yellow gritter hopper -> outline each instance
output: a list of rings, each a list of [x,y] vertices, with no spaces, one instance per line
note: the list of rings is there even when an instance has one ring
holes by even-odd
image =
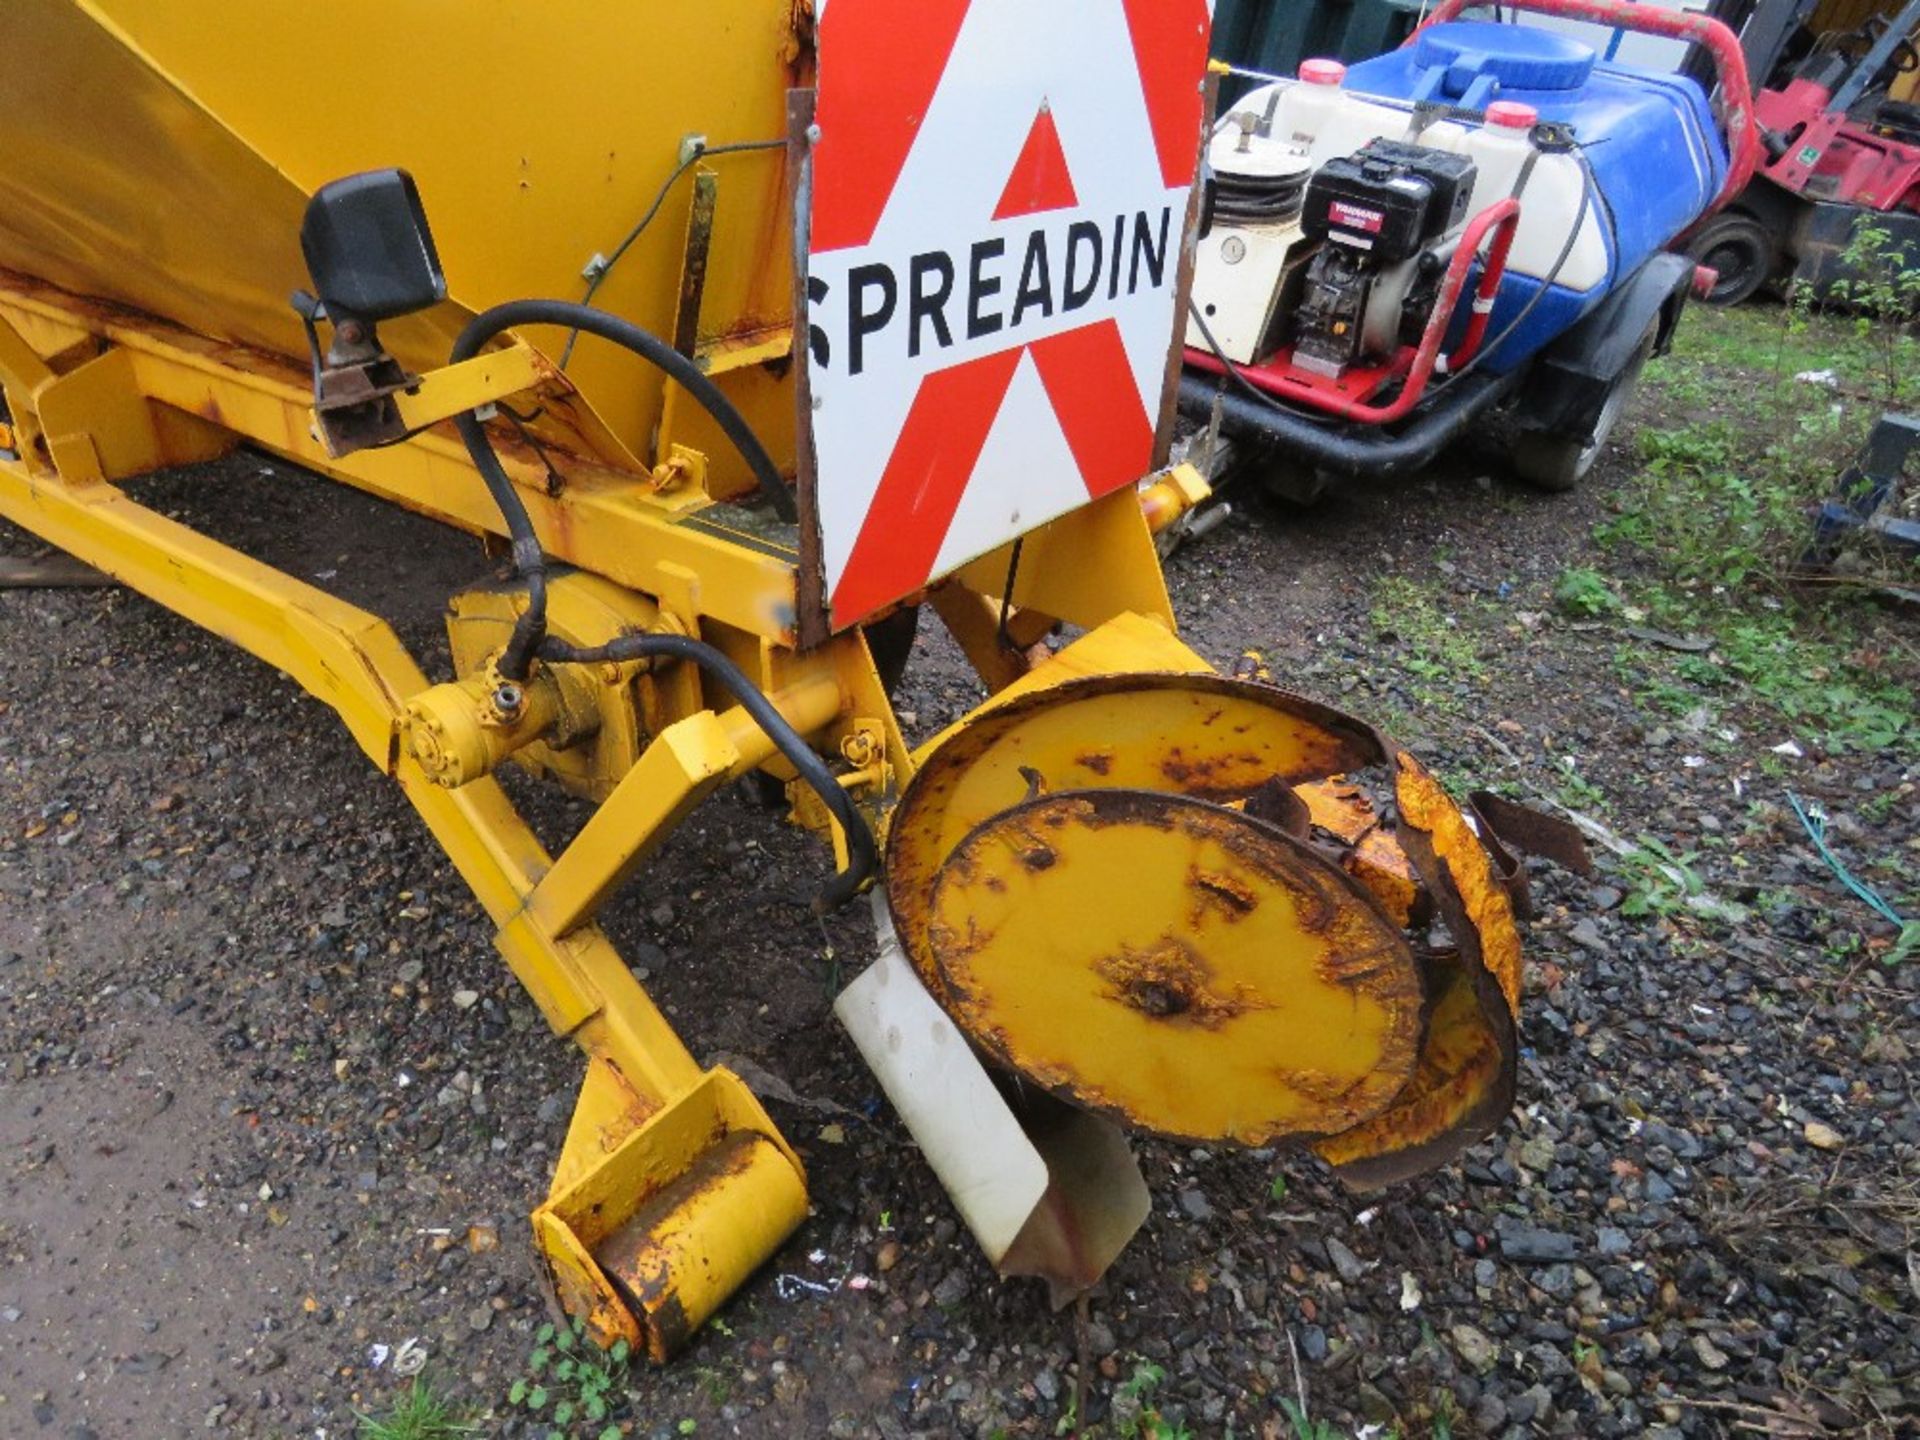
[[[0,513],[284,671],[339,715],[374,766],[402,788],[496,926],[499,950],[553,1028],[586,1053],[582,1092],[533,1235],[568,1310],[664,1360],[805,1220],[802,1165],[740,1078],[694,1060],[594,921],[619,886],[713,790],[757,773],[784,787],[792,819],[828,843],[822,909],[873,891],[879,953],[835,1007],[996,1265],[1045,1278],[1062,1301],[1094,1282],[1146,1214],[1127,1129],[1216,1142],[1310,1144],[1357,1184],[1384,1183],[1443,1162],[1500,1122],[1513,1096],[1517,869],[1411,757],[1366,724],[1252,676],[1223,678],[1179,640],[1152,537],[1206,497],[1194,471],[1167,465],[1176,331],[1200,208],[1194,167],[1207,107],[1205,0],[943,0],[907,10],[875,0],[608,5],[587,0],[344,0],[298,8],[201,0],[7,0],[0,15],[0,375]],[[483,539],[475,584],[449,601],[455,676],[431,684],[383,620],[144,508],[120,482],[251,445]],[[944,733],[910,747],[888,695],[921,610],[952,631],[991,697]],[[494,777],[511,760],[598,803],[558,856],[534,839]]]

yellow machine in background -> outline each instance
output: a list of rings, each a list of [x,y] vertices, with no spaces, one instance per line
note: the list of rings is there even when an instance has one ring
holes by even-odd
[[[1381,1183],[1441,1162],[1495,1125],[1511,1103],[1519,968],[1512,868],[1410,757],[1361,722],[1254,680],[1222,679],[1179,641],[1151,538],[1206,493],[1191,470],[1152,473],[931,579],[917,594],[949,627],[993,696],[947,732],[910,749],[861,626],[805,636],[817,547],[784,490],[806,447],[796,405],[794,187],[811,135],[789,98],[815,77],[813,9],[803,0],[608,6],[581,0],[506,0],[451,25],[441,5],[350,0],[294,9],[206,0],[7,0],[0,21],[11,77],[0,98],[0,513],[284,671],[339,714],[374,765],[400,785],[497,926],[499,948],[552,1027],[587,1053],[583,1090],[534,1237],[569,1310],[664,1359],[806,1216],[802,1165],[740,1079],[694,1060],[593,920],[617,887],[706,795],[759,769],[786,781],[794,819],[833,846],[827,906],[882,878],[881,957],[838,1008],[996,1263],[1071,1295],[1095,1280],[1145,1214],[1118,1125],[1208,1141],[1308,1140],[1356,1183]],[[453,680],[431,685],[382,620],[143,508],[117,483],[251,444],[509,549],[519,573],[452,597]],[[510,758],[600,804],[561,855],[547,855],[491,775]],[[425,279],[431,293],[381,296],[368,282],[371,235],[382,275]],[[594,309],[515,304],[518,297],[585,293]],[[955,1128],[955,1096],[995,1127]]]

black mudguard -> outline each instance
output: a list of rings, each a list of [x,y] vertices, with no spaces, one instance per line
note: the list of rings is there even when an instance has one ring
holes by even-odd
[[[1514,412],[1521,427],[1558,434],[1589,436],[1611,385],[1628,365],[1649,327],[1656,327],[1654,355],[1666,353],[1690,292],[1695,263],[1690,257],[1663,252],[1652,257],[1608,295],[1604,301],[1537,356]]]

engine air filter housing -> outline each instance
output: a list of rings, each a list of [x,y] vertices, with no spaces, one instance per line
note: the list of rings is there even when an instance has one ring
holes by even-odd
[[[1389,264],[1409,258],[1464,220],[1477,170],[1474,160],[1466,155],[1384,139],[1375,139],[1350,156],[1331,159],[1314,174],[1306,193],[1301,227],[1309,237],[1329,239],[1368,252],[1376,263]]]

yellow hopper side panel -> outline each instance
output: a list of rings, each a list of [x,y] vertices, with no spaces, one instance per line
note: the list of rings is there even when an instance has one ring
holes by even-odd
[[[200,333],[298,356],[305,344],[286,297],[307,282],[296,236],[307,195],[331,178],[394,164],[416,175],[460,306],[382,328],[390,348],[416,369],[442,363],[466,312],[523,296],[579,297],[588,260],[613,252],[679,161],[682,136],[703,134],[710,145],[785,138],[785,94],[811,56],[789,0],[612,6],[593,0],[495,0],[454,10],[422,0],[336,0],[313,6],[235,5],[222,0],[9,0],[0,7],[0,47],[15,59],[0,95],[0,266],[167,318]],[[782,150],[708,157],[718,190],[698,326],[701,348],[719,356],[784,357],[791,312],[791,237]],[[680,305],[692,177],[681,178],[648,229],[599,291],[598,303],[662,335],[672,335]],[[586,342],[569,371],[629,447],[650,454],[666,397],[666,385],[630,357]],[[780,455],[791,447],[791,394],[781,378],[753,365],[724,380]]]

